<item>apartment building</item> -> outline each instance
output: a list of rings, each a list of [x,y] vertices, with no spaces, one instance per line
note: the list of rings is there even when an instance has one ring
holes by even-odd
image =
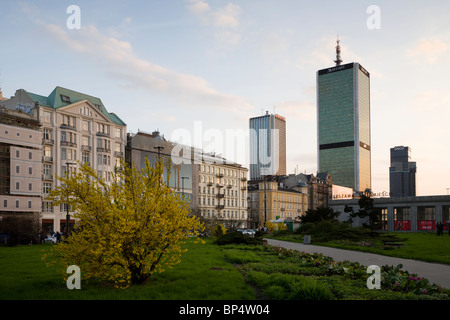
[[[202,153],[200,158],[202,162],[198,164],[198,194],[195,200],[198,213],[207,223],[214,224],[222,224],[227,228],[243,228],[248,226],[247,179],[248,173],[248,169],[239,164],[228,162],[225,158],[219,157],[213,154]]]
[[[3,102],[4,106],[9,109],[14,109],[17,105],[32,109],[41,125],[41,136],[40,145],[42,150],[41,167],[41,201],[41,220],[43,232],[58,231],[64,232],[67,223],[66,218],[68,213],[71,217],[69,223],[74,224],[73,213],[65,204],[55,208],[52,202],[46,198],[53,188],[60,186],[57,176],[62,176],[74,170],[84,163],[89,163],[106,181],[110,181],[114,168],[119,166],[124,156],[126,140],[126,124],[116,115],[108,112],[99,98],[57,86],[48,96],[39,95],[22,89],[16,91],[15,96]]]
[[[41,205],[41,196],[42,148],[41,144],[42,136],[37,115],[32,109],[22,105],[16,105],[15,109],[0,108],[0,232],[7,232],[16,239],[10,239],[18,242],[35,240],[31,236],[39,232]]]

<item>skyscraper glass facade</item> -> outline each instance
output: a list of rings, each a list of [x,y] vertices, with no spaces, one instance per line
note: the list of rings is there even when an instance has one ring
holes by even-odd
[[[260,180],[265,175],[286,175],[286,119],[276,114],[267,114],[259,117],[251,118],[249,123],[250,129],[250,180]]]
[[[371,186],[370,124],[370,74],[356,62],[317,71],[317,91],[318,151],[318,167],[320,172],[328,172],[332,177],[334,184],[352,188],[358,191],[363,191]]]

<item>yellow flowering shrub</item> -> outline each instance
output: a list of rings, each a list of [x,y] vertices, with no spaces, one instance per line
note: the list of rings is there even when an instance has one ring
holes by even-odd
[[[163,179],[164,166],[162,161],[158,161],[153,167],[146,158],[145,168],[140,170],[123,163],[123,169],[113,174],[112,183],[108,183],[85,163],[77,172],[65,177],[58,177],[62,186],[53,190],[50,195],[56,205],[63,203],[71,205],[75,214],[76,226],[65,240],[54,246],[48,258],[49,262],[58,261],[64,273],[68,265],[76,265],[80,267],[83,279],[94,279],[102,281],[113,281],[118,288],[145,282],[154,272],[163,272],[165,267],[170,267],[180,262],[183,241],[190,236],[195,236],[203,232],[203,225],[196,216],[190,215],[189,203],[183,200],[179,194],[173,191]]]

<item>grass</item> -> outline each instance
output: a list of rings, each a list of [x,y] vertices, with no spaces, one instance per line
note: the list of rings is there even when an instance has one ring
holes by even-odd
[[[187,251],[182,257],[182,262],[163,273],[154,275],[147,284],[123,289],[116,289],[106,285],[81,283],[81,290],[69,290],[61,277],[54,268],[48,268],[41,259],[43,252],[50,249],[52,245],[41,245],[10,247],[0,247],[0,300],[63,300],[67,299],[88,300],[140,300],[144,299],[155,300],[250,300],[255,299],[255,291],[245,283],[243,276],[233,265],[226,261],[224,251],[208,241],[204,244],[196,244],[190,243],[186,245]]]
[[[106,284],[82,283],[81,290],[69,290],[61,277],[54,268],[47,267],[40,257],[53,245],[40,245],[9,247],[0,247],[0,300],[165,300],[221,300],[225,301],[242,300],[359,300],[448,299],[449,291],[430,286],[425,280],[411,278],[409,274],[392,268],[384,270],[383,290],[369,290],[366,285],[367,275],[365,267],[350,262],[338,263],[323,255],[301,253],[297,251],[262,245],[237,244],[217,245],[210,239],[206,239],[204,244],[190,242],[186,244],[187,251],[182,257],[182,262],[160,274],[154,275],[148,283],[124,289],[118,289]],[[425,288],[427,293],[421,293]]]
[[[450,237],[446,232],[443,236],[438,236],[432,232],[371,232],[362,228],[354,228],[348,227],[342,224],[323,223],[319,229],[319,225],[300,233],[285,232],[271,237],[276,239],[295,242],[303,242],[304,234],[311,234],[311,244],[367,252],[389,256],[445,264],[450,264]],[[385,241],[404,243],[399,248],[384,245]]]

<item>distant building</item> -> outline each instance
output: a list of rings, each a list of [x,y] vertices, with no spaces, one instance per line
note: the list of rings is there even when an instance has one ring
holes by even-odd
[[[308,209],[316,209],[320,207],[327,207],[330,200],[332,196],[332,188],[333,184],[332,177],[327,173],[317,173],[316,175],[312,174],[300,174],[296,175],[292,174],[288,175],[286,179],[283,182],[284,185],[289,188],[307,187],[308,189],[309,200],[308,201]]]
[[[152,164],[160,157],[164,159],[165,165],[169,169],[169,160],[171,175],[169,186],[174,190],[182,194],[190,202],[192,213],[196,215],[209,225],[222,224],[227,228],[237,228],[246,227],[248,222],[247,205],[247,181],[248,169],[239,164],[231,162],[222,157],[209,153],[205,153],[200,149],[168,141],[157,130],[150,134],[140,131],[136,134],[128,134],[128,139],[126,151],[126,160],[129,164],[133,164],[138,168],[143,168],[146,157]],[[167,169],[163,177],[167,178]]]
[[[391,163],[389,171],[390,183],[390,197],[416,196],[416,170],[417,172],[416,162],[410,162],[411,156],[410,158],[411,149],[408,147],[402,146],[398,146],[390,149],[390,163]]]
[[[277,177],[273,177],[249,186],[249,215],[251,223],[250,227],[255,228],[264,226],[267,221],[275,220],[298,221],[302,215],[304,215],[309,208],[308,185],[297,185],[291,188],[287,187]]]
[[[250,133],[250,180],[262,180],[264,176],[271,176],[275,175],[279,176],[286,175],[286,119],[280,115],[267,113],[262,116],[254,117],[249,119]]]
[[[371,188],[371,144],[370,121],[370,73],[358,63],[341,64],[339,40],[338,40],[336,66],[317,71],[317,113],[318,135],[318,172],[327,172],[331,175],[335,184],[351,188],[356,191],[364,191]]]

